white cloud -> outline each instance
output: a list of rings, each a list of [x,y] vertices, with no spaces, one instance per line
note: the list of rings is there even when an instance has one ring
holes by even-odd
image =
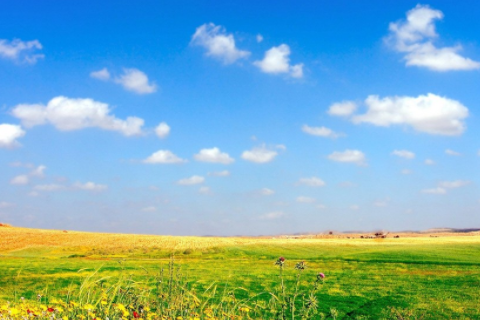
[[[30,175],[37,177],[41,177],[40,178],[44,177],[44,171],[45,171],[47,167],[43,165],[40,165],[30,172]]]
[[[46,106],[39,104],[21,104],[14,107],[12,111],[13,116],[20,119],[25,127],[31,127],[48,123],[56,127],[58,130],[67,131],[77,130],[90,127],[95,127],[112,131],[117,131],[126,136],[140,135],[142,133],[143,119],[135,117],[129,117],[125,120],[121,120],[110,114],[110,109],[108,104],[96,101],[88,98],[84,99],[74,99],[62,96],[58,96],[50,100]]]
[[[137,69],[133,68],[123,68],[124,73],[113,81],[123,86],[125,90],[131,91],[138,94],[146,94],[153,93],[157,91],[157,87],[155,83],[150,83],[147,75],[143,72]]]
[[[321,179],[317,177],[311,177],[309,178],[301,178],[297,183],[297,185],[303,185],[313,187],[322,187],[326,185],[326,183]]]
[[[28,175],[19,175],[10,180],[10,184],[15,185],[25,185],[29,183],[29,179]]]
[[[351,115],[356,111],[357,107],[358,107],[356,103],[352,101],[342,101],[344,102],[340,102],[332,104],[329,108],[327,112],[329,114],[333,116],[336,116],[347,117]]]
[[[55,191],[59,190],[64,189],[64,186],[57,184],[46,184],[42,185],[36,185],[34,188],[34,190],[39,191]]]
[[[85,183],[75,183],[74,186],[75,188],[87,191],[92,191],[97,192],[106,190],[109,187],[105,186],[107,185],[97,184],[93,182],[87,182]]]
[[[267,163],[273,160],[278,154],[276,151],[267,149],[265,146],[261,146],[248,151],[244,151],[241,155],[242,159],[253,162],[258,163]]]
[[[366,158],[363,152],[362,152],[358,150],[350,150],[348,149],[342,152],[334,152],[328,156],[328,159],[339,162],[350,163],[354,163],[358,165],[362,166],[366,165]]]
[[[205,162],[227,164],[233,163],[235,160],[232,158],[226,153],[221,152],[219,148],[213,147],[215,148],[207,149],[202,149],[199,153],[194,155],[195,160],[203,162]]]
[[[212,172],[208,173],[209,176],[223,177],[230,176],[230,172],[227,170],[222,170],[224,171]]]
[[[357,205],[351,205],[349,208],[352,210],[358,210],[360,207]]]
[[[455,151],[450,149],[446,149],[445,152],[447,155],[454,156],[461,156],[461,153]]]
[[[409,159],[414,159],[415,157],[415,153],[412,152],[407,150],[394,150],[391,154],[402,158]]]
[[[257,34],[256,39],[257,43],[261,43],[263,40],[264,39],[262,35],[261,34]]]
[[[445,194],[447,193],[447,189],[454,189],[462,187],[467,185],[470,184],[470,181],[460,180],[456,180],[454,181],[445,181],[439,182],[437,187],[435,188],[428,189],[424,189],[423,188],[422,193],[433,194]]]
[[[269,196],[275,194],[275,191],[268,188],[263,188],[260,190],[260,194],[265,196]]]
[[[439,96],[430,93],[416,97],[402,96],[386,97],[381,99],[376,95],[371,95],[366,98],[365,103],[367,110],[365,114],[353,116],[352,121],[357,124],[362,123],[369,123],[378,126],[388,127],[392,125],[407,125],[412,127],[416,130],[422,132],[439,135],[449,135],[451,136],[463,134],[465,127],[463,120],[469,116],[469,110],[458,101]]]
[[[447,191],[444,188],[438,187],[429,189],[424,189],[423,188],[422,193],[433,194],[446,194]]]
[[[225,28],[218,26],[212,23],[202,25],[196,29],[196,31],[192,37],[191,44],[204,47],[207,51],[206,55],[220,60],[225,64],[231,64],[238,60],[249,56],[251,52],[240,50],[236,47],[234,36],[231,34],[227,34]]]
[[[167,123],[163,122],[162,122],[155,128],[155,132],[158,137],[162,139],[168,136],[170,132],[170,127]]]
[[[203,183],[205,180],[205,178],[201,176],[195,175],[194,176],[187,178],[182,179],[177,182],[177,184],[182,185],[194,185]]]
[[[281,44],[281,45],[277,47],[273,47],[265,52],[264,60],[256,61],[253,64],[258,67],[261,71],[265,73],[276,74],[280,74],[284,73],[288,74],[292,77],[297,78],[303,78],[303,64],[290,65],[290,50],[289,46],[285,44]]]
[[[413,9],[407,12],[407,20],[389,24],[390,36],[385,40],[396,50],[405,54],[406,65],[411,66],[424,67],[431,70],[442,72],[456,70],[471,70],[480,68],[480,63],[464,57],[457,53],[463,49],[460,45],[449,47],[438,48],[434,45],[433,40],[439,37],[435,29],[434,21],[443,19],[443,14],[441,11],[432,9],[428,6],[419,4]]]
[[[470,184],[470,181],[460,180],[456,180],[454,181],[443,181],[439,183],[439,187],[447,189],[450,189],[459,188],[467,185]]]
[[[302,203],[312,203],[316,202],[316,199],[310,197],[302,196],[298,196],[296,199],[297,202]]]
[[[388,206],[389,199],[386,199],[382,200],[378,200],[373,203],[374,206],[377,207],[384,207]]]
[[[407,175],[412,174],[412,170],[408,169],[404,169],[400,172],[404,175]]]
[[[4,124],[0,124],[0,148],[12,148],[16,147],[20,145],[17,139],[22,137],[25,135],[25,131],[19,126],[18,125]]]
[[[317,204],[315,207],[318,209],[322,210],[327,209],[327,206],[322,204]]]
[[[212,194],[211,188],[206,186],[203,186],[199,188],[199,193],[204,195],[208,195]]]
[[[274,211],[276,212],[272,212],[259,216],[260,221],[261,220],[271,220],[278,219],[284,216],[285,214],[283,212],[279,211]]]
[[[434,165],[435,163],[435,161],[431,159],[427,159],[424,161],[425,165]]]
[[[142,208],[142,211],[145,212],[153,212],[157,211],[157,208],[154,206],[150,206]]]
[[[105,81],[109,80],[111,76],[110,73],[107,68],[103,68],[103,69],[96,71],[94,71],[90,73],[90,77],[104,81]]]
[[[38,59],[44,58],[44,55],[42,54],[35,53],[36,50],[41,50],[43,45],[37,40],[27,41],[23,41],[19,39],[15,39],[11,41],[4,39],[0,39],[0,57],[3,58],[26,63],[35,64]]]
[[[302,127],[302,131],[308,134],[316,136],[332,138],[337,138],[343,136],[345,135],[341,133],[337,133],[330,129],[323,126],[321,127],[311,127],[307,125],[303,125]]]
[[[168,150],[159,150],[153,154],[143,161],[144,163],[155,164],[171,164],[184,163],[188,161],[177,156],[170,151]]]

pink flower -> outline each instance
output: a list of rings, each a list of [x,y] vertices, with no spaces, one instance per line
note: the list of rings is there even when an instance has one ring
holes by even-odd
[[[324,273],[320,273],[319,272],[318,277],[324,279],[325,278],[325,274]]]

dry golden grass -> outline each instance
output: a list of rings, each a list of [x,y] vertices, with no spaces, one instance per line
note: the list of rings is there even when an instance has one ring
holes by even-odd
[[[288,237],[215,237],[169,236],[122,234],[34,229],[11,227],[0,227],[0,252],[8,252],[25,249],[45,248],[68,249],[74,249],[78,251],[87,251],[93,249],[116,251],[135,249],[183,250],[188,249],[200,251],[216,247],[259,245],[317,244],[322,243],[328,243],[374,245],[381,244],[386,245],[425,244],[470,243],[468,244],[480,243],[480,236],[479,232],[464,234],[458,233],[428,234],[400,234],[400,238],[389,237],[385,239],[360,239],[360,235],[348,235]]]

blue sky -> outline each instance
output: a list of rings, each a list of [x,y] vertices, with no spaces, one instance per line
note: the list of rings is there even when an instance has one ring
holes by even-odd
[[[5,1],[0,14],[0,221],[19,226],[97,231],[183,235],[250,235],[341,230],[418,230],[436,227],[477,227],[480,223],[480,149],[478,121],[480,90],[480,26],[477,15],[480,3],[466,0],[461,7],[450,1],[415,2],[411,1],[326,2],[180,1],[171,2],[87,1],[75,6],[63,1]]]

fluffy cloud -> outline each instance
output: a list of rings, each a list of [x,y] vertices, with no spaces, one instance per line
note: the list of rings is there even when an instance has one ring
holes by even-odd
[[[143,72],[137,69],[133,68],[124,68],[124,73],[114,80],[117,83],[123,86],[125,90],[131,91],[138,94],[147,94],[151,93],[156,92],[157,88],[156,84],[150,83],[147,75]]]
[[[45,171],[47,167],[43,165],[40,165],[30,172],[30,175],[37,177],[42,178],[45,176],[44,171]]]
[[[427,159],[424,161],[425,165],[434,165],[435,163],[436,162],[430,159]]]
[[[402,158],[409,159],[414,159],[415,157],[415,153],[412,152],[407,150],[394,150],[391,154]]]
[[[266,196],[272,195],[275,194],[275,191],[268,188],[263,188],[260,190],[260,194]]]
[[[302,203],[313,203],[317,201],[313,198],[304,196],[298,196],[296,199],[297,202]]]
[[[187,162],[186,160],[182,159],[171,152],[172,151],[166,150],[159,150],[153,154],[143,161],[144,163],[155,164],[172,164],[183,163]]]
[[[202,25],[196,29],[196,31],[192,37],[191,44],[203,47],[207,50],[206,55],[220,60],[225,64],[231,64],[238,60],[249,56],[251,52],[239,50],[236,46],[234,36],[231,34],[227,34],[225,28],[218,26],[212,23]]]
[[[347,117],[351,115],[356,111],[357,107],[358,107],[356,103],[351,101],[342,101],[344,102],[340,102],[332,104],[329,108],[327,112],[329,114],[333,116],[336,116]]]
[[[245,151],[241,154],[242,159],[253,162],[258,163],[267,163],[273,160],[278,154],[276,151],[268,149],[264,146],[260,147],[258,147],[251,149],[253,150]]]
[[[19,175],[10,180],[10,184],[15,185],[25,185],[29,183],[29,179],[28,175]]]
[[[177,184],[186,186],[200,184],[204,182],[205,180],[205,178],[201,176],[195,175],[194,176],[187,178],[182,179],[177,182]]]
[[[366,165],[366,158],[363,152],[362,152],[358,150],[350,150],[348,149],[342,152],[334,152],[328,156],[328,159],[339,162],[350,163],[354,163],[358,165],[362,166]]]
[[[199,193],[204,195],[208,195],[212,194],[211,188],[206,186],[201,186],[203,187],[200,187],[198,191],[199,191]]]
[[[322,126],[323,127],[311,127],[307,125],[303,125],[302,127],[302,131],[308,134],[316,136],[331,138],[337,138],[343,136],[345,135],[341,133],[337,133],[330,129]]]
[[[322,187],[326,185],[326,183],[321,179],[317,177],[311,177],[309,178],[301,178],[297,183],[297,185],[303,185],[313,187]]]
[[[199,153],[194,155],[195,160],[203,162],[218,163],[225,164],[229,164],[236,161],[232,158],[226,153],[221,152],[219,148],[213,147],[215,148],[207,149],[202,149]]]
[[[103,68],[103,69],[96,71],[94,71],[90,73],[90,77],[100,80],[105,81],[109,80],[111,75],[107,68]]]
[[[158,137],[162,139],[168,136],[170,132],[170,126],[166,123],[165,122],[161,122],[155,129],[155,132]]]
[[[439,183],[439,187],[449,189],[459,188],[467,185],[471,183],[469,181],[461,180],[456,180],[454,181],[443,181]]]
[[[442,72],[456,70],[470,70],[480,68],[480,63],[464,57],[457,53],[463,49],[460,45],[452,47],[447,47],[439,48],[434,45],[433,40],[438,37],[435,28],[434,21],[443,19],[443,14],[441,11],[432,9],[428,6],[418,5],[415,8],[407,12],[407,20],[389,24],[390,35],[385,39],[394,49],[405,54],[406,65],[411,66],[424,67],[434,71],[438,71]]]
[[[421,193],[434,194],[445,194],[447,193],[447,189],[454,189],[462,187],[467,185],[470,184],[470,181],[460,180],[456,180],[454,181],[444,181],[440,182],[436,188],[427,189],[423,189]]]
[[[41,43],[37,40],[27,41],[23,41],[19,39],[15,39],[11,41],[4,39],[0,39],[0,57],[6,59],[33,64],[35,64],[38,59],[44,58],[44,55],[36,53],[35,52],[42,49]]]
[[[107,185],[97,184],[93,182],[88,182],[84,183],[76,183],[75,182],[74,187],[81,190],[97,192],[106,190],[109,187],[105,186]]]
[[[142,131],[141,129],[144,123],[143,119],[135,117],[129,117],[125,120],[121,120],[110,114],[110,109],[108,104],[96,101],[88,98],[84,99],[74,99],[62,96],[58,96],[49,101],[46,106],[39,104],[21,104],[14,107],[12,111],[12,115],[20,119],[25,127],[31,127],[48,123],[54,125],[58,130],[65,131],[77,130],[90,127],[95,127],[112,131],[117,131],[126,136],[140,135]]]
[[[273,47],[265,52],[264,60],[256,61],[255,60],[254,65],[258,67],[261,71],[265,73],[276,74],[288,74],[292,77],[297,78],[303,78],[303,64],[290,65],[290,50],[289,46],[285,44],[281,44],[281,45],[277,47]]]
[[[0,124],[0,148],[11,148],[16,147],[20,145],[17,139],[22,137],[25,135],[25,131],[19,126],[18,125],[4,124]]]
[[[424,189],[423,188],[422,193],[431,194],[446,194],[447,191],[444,188],[438,187],[429,189]]]
[[[377,126],[388,127],[392,125],[405,125],[413,127],[417,131],[438,135],[446,135],[453,136],[463,134],[465,127],[463,120],[469,116],[469,110],[458,101],[439,96],[430,93],[416,97],[399,96],[380,98],[376,95],[370,95],[365,101],[367,112],[361,115],[356,115],[352,117],[352,121],[357,124],[362,123],[369,123]]]
[[[230,176],[230,172],[227,170],[222,170],[224,171],[213,172],[209,172],[208,175],[210,176],[221,177],[225,177]]]
[[[455,151],[450,149],[446,149],[445,152],[445,154],[452,156],[461,156],[461,153]]]

